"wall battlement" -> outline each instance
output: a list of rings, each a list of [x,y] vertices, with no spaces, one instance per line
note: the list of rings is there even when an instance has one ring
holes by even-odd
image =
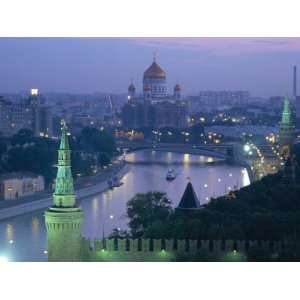
[[[146,239],[114,239],[90,240],[82,238],[82,255],[83,260],[94,261],[173,261],[179,256],[186,256],[193,257],[200,253],[220,258],[220,261],[226,255],[230,254],[239,256],[242,260],[246,260],[247,253],[253,249],[260,249],[265,250],[271,253],[277,253],[283,250],[286,244],[284,241],[244,241],[222,240],[168,240]]]

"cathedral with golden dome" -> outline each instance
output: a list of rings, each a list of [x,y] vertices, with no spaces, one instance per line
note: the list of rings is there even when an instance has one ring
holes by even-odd
[[[187,125],[187,101],[183,100],[181,94],[181,86],[177,83],[173,89],[173,94],[168,94],[167,87],[166,73],[159,65],[154,57],[152,64],[146,69],[143,75],[143,82],[142,93],[137,94],[135,85],[131,82],[128,88],[128,101],[124,106],[122,110],[122,121],[124,127],[133,129],[141,127],[145,127],[160,128],[164,127],[185,128]]]

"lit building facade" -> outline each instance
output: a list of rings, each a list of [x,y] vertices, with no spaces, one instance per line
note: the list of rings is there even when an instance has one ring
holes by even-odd
[[[17,173],[11,173],[2,175],[0,179],[0,188],[1,198],[5,200],[15,200],[27,196],[34,194],[34,193],[43,191],[45,187],[44,179],[42,175],[37,175],[28,172],[24,173],[19,172]]]
[[[227,90],[229,91],[200,91],[199,95],[201,103],[202,102],[208,105],[217,105],[215,106],[224,105],[243,105],[248,104],[250,96],[250,93],[247,91],[231,91]]]
[[[13,102],[3,98],[4,97],[0,98],[0,130],[4,136],[10,136],[17,133],[21,129],[29,129],[33,131],[36,136],[52,137],[52,117],[51,108],[45,104],[44,99],[38,95],[38,89],[32,89],[30,96],[26,100],[19,102]]]
[[[183,100],[181,86],[178,84],[175,85],[172,96],[167,94],[167,88],[166,73],[157,63],[155,59],[150,66],[144,73],[143,78],[143,91],[142,96],[137,97],[136,92],[136,88],[132,82],[128,88],[128,102],[123,106],[121,115],[123,127],[134,129],[143,127],[160,128],[164,127],[183,128],[187,127],[188,113],[188,108],[187,101]]]

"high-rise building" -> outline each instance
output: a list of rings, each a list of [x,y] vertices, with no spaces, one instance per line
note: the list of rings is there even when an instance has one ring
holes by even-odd
[[[285,97],[284,100],[282,116],[281,121],[279,125],[279,137],[280,153],[281,157],[283,157],[285,161],[286,160],[290,157],[295,136],[295,128],[293,124],[292,117],[289,100],[288,97]]]
[[[38,89],[31,89],[30,95],[27,100],[27,104],[32,114],[32,129],[34,133],[36,136],[40,136],[51,137],[53,134],[53,118],[50,106],[49,106],[45,104],[45,99],[38,93]]]
[[[6,99],[0,97],[0,130],[4,135],[9,136],[17,133],[21,129],[29,129],[33,131],[36,136],[52,137],[52,124],[53,122],[52,117],[51,108],[45,104],[44,98],[39,95],[37,89],[31,89],[29,97],[22,101],[18,102],[13,102]]]
[[[296,100],[297,94],[297,67],[298,66],[294,65],[293,70],[293,95]]]
[[[135,99],[135,93],[136,89],[133,83],[132,81],[128,88],[128,101],[129,103],[133,103]]]
[[[200,91],[199,95],[200,99],[200,101],[204,103],[204,104],[216,106],[223,105],[244,105],[248,103],[249,102],[250,94],[248,91]]]
[[[58,152],[58,167],[55,185],[55,191],[53,195],[53,204],[45,213],[45,219],[47,234],[47,239],[48,261],[78,261],[80,256],[81,226],[83,218],[83,214],[80,208],[77,207],[75,197],[71,167],[71,151],[69,145],[67,128],[66,123],[62,120],[61,140]]]

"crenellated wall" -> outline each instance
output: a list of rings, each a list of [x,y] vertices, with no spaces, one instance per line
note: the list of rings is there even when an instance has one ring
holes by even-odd
[[[188,260],[196,259],[201,261],[203,257],[203,261],[211,259],[217,261],[246,261],[249,250],[254,248],[268,251],[270,253],[277,253],[285,247],[285,242],[281,241],[238,241],[228,240],[224,241],[220,240],[178,240],[124,239],[108,239],[92,241],[82,238],[81,257],[83,261],[174,261],[184,257]]]

